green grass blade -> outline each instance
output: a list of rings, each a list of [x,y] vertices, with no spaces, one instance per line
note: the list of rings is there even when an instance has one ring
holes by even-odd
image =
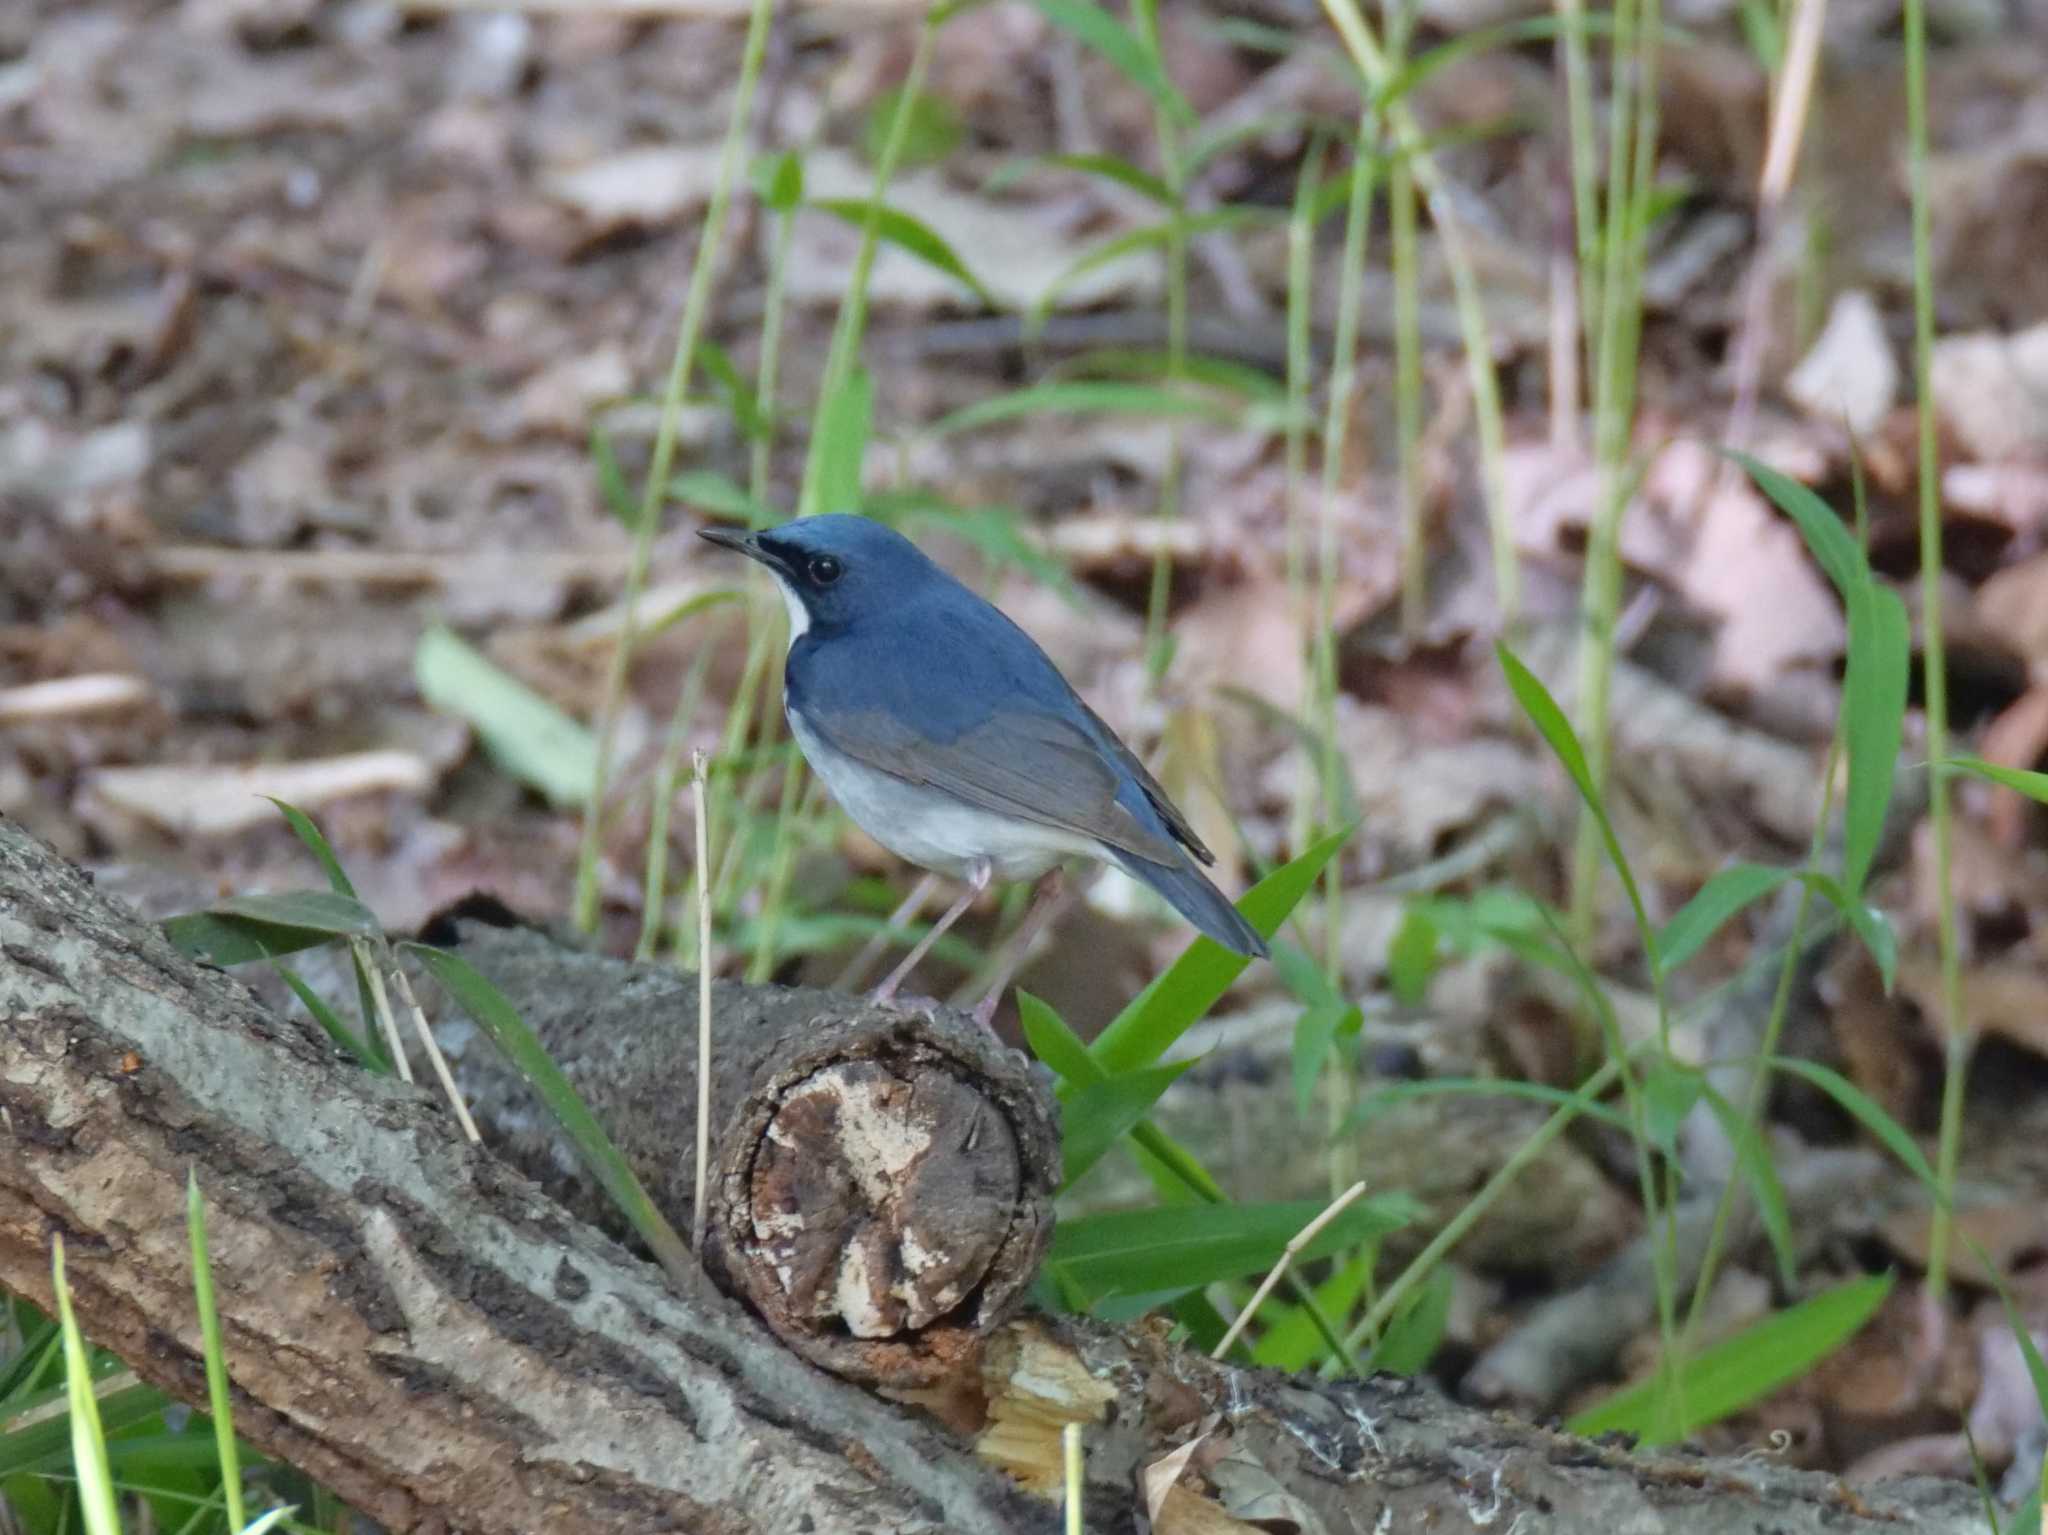
[[[1303,1305],[1285,1303],[1276,1297],[1268,1299],[1261,1315],[1266,1324],[1251,1351],[1254,1363],[1291,1373],[1306,1368],[1325,1356],[1327,1350],[1315,1319]],[[1314,1299],[1327,1316],[1344,1319],[1358,1302],[1378,1258],[1370,1249],[1342,1266],[1313,1291]]]
[[[382,930],[374,914],[353,896],[330,891],[293,891],[268,894],[227,897],[207,908],[209,914],[233,920],[244,920],[255,924],[302,930],[329,938],[376,937]]]
[[[232,1408],[221,1330],[210,1268],[203,1199],[195,1172],[188,1172],[187,1218],[195,1300],[202,1333],[204,1363],[222,1492],[230,1530],[241,1530],[246,1521],[239,1453],[233,1430]]]
[[[1634,1433],[1648,1444],[1672,1443],[1761,1399],[1782,1384],[1799,1377],[1861,1330],[1888,1296],[1894,1281],[1890,1274],[1849,1281],[1776,1314],[1683,1362],[1676,1386],[1685,1406],[1683,1420],[1674,1420],[1661,1377],[1621,1391],[1574,1417],[1567,1425],[1572,1433],[1589,1436],[1617,1430]]]
[[[328,1000],[305,984],[305,978],[290,966],[273,962],[269,965],[291,989],[291,994],[330,1038],[359,1064],[383,1077],[391,1076],[391,1064],[373,1042],[377,1035],[365,1040],[343,1021],[341,1015],[328,1006]]]
[[[1063,1188],[1072,1188],[1110,1148],[1142,1122],[1169,1086],[1197,1062],[1192,1059],[1116,1075],[1078,1088],[1062,1101]]]
[[[2019,769],[1996,764],[1975,757],[1951,757],[1940,765],[1943,769],[1958,771],[2016,791],[2040,803],[2048,804],[2048,772]]]
[[[1695,955],[1733,916],[1780,887],[1795,871],[1744,862],[1718,872],[1668,921],[1660,933],[1659,946],[1667,969],[1674,969]]]
[[[1136,997],[1090,1046],[1090,1056],[1108,1073],[1127,1071],[1156,1062],[1174,1041],[1212,1008],[1251,961],[1199,936],[1172,966]],[[1273,937],[1356,827],[1348,826],[1328,836],[1254,886],[1238,901],[1238,909],[1263,937]]]
[[[641,1183],[523,1020],[496,987],[458,955],[424,945],[409,943],[403,946],[434,976],[520,1073],[569,1137],[585,1165],[670,1274],[680,1277],[696,1267],[680,1237],[652,1202]]]
[[[0,1481],[21,1473],[44,1474],[64,1472],[72,1463],[71,1422],[67,1413],[50,1415],[27,1426],[0,1434]],[[161,1414],[170,1401],[161,1391],[138,1385],[111,1392],[97,1400],[104,1431],[114,1434]],[[35,1394],[10,1407],[17,1416],[68,1398],[68,1383],[60,1383],[53,1388]],[[110,1464],[120,1441],[109,1449]]]
[[[873,205],[866,198],[823,198],[811,200],[806,206],[837,218],[858,230],[865,230],[872,215],[876,239],[898,248],[962,284],[985,305],[993,310],[1001,307],[943,236],[913,215],[885,204]]]
[[[1779,1056],[1769,1059],[1769,1068],[1796,1076],[1818,1088],[1877,1139],[1932,1192],[1940,1189],[1933,1168],[1909,1132],[1858,1087],[1828,1067],[1796,1058]]]
[[[12,1355],[0,1360],[0,1430],[21,1410],[20,1399],[34,1391],[48,1363],[61,1351],[61,1332],[56,1320],[38,1315],[32,1319],[19,1313],[20,1345]],[[0,1307],[0,1323],[5,1323],[6,1311]]]
[[[692,469],[672,477],[669,488],[671,498],[691,508],[714,515],[741,519],[752,527],[761,527],[778,520],[776,512],[724,474],[708,469]]]
[[[1855,591],[1868,583],[1869,573],[1863,552],[1841,518],[1814,491],[1743,452],[1728,452],[1728,456],[1740,465],[1762,492],[1794,522],[1815,559],[1847,605]]]
[[[1600,791],[1575,731],[1540,679],[1501,642],[1495,648],[1512,693],[1567,772],[1596,822],[1602,841],[1627,894],[1654,978],[1661,978],[1663,968],[1656,929],[1649,922],[1647,908],[1603,802]]]
[[[1452,1269],[1447,1265],[1436,1268],[1397,1311],[1370,1357],[1365,1368],[1405,1376],[1417,1375],[1426,1367],[1440,1345],[1447,1330],[1454,1280]]]
[[[1780,1284],[1789,1292],[1797,1283],[1797,1256],[1787,1199],[1762,1131],[1702,1075],[1701,1083],[1704,1100],[1721,1125],[1736,1153],[1737,1171],[1748,1186],[1778,1264]]]
[[[118,1506],[107,1455],[107,1447],[86,1346],[77,1326],[66,1280],[63,1240],[59,1236],[54,1243],[52,1273],[62,1335],[72,1454],[87,1535],[121,1535]]]
[[[1356,1033],[1362,1022],[1362,1010],[1339,1001],[1306,1008],[1295,1023],[1292,1045],[1292,1078],[1297,1111],[1305,1117],[1313,1100],[1315,1087],[1324,1065],[1340,1037]]]
[[[1667,1057],[1657,1057],[1647,1065],[1641,1084],[1643,1131],[1650,1143],[1669,1157],[1676,1157],[1676,1137],[1683,1122],[1704,1093],[1706,1084],[1703,1074],[1696,1068]]]
[[[804,167],[801,155],[793,150],[784,150],[758,157],[752,169],[752,180],[756,195],[771,213],[785,214],[795,210],[803,201],[805,189]]]
[[[1220,423],[1229,419],[1229,411],[1216,401],[1172,387],[1108,380],[1076,380],[1040,384],[994,396],[947,415],[927,429],[930,436],[938,437],[1039,414],[1128,414],[1152,417],[1204,417]]]
[[[1582,1091],[1570,1091],[1545,1084],[1508,1078],[1461,1078],[1448,1077],[1380,1086],[1363,1095],[1347,1123],[1347,1131],[1364,1125],[1384,1109],[1414,1099],[1441,1096],[1506,1097],[1539,1103],[1554,1108],[1565,1108],[1626,1134],[1632,1132],[1629,1120],[1617,1110],[1584,1097]]]
[[[377,936],[381,930],[373,914],[355,899],[326,890],[228,898],[208,909],[166,919],[161,926],[168,940],[184,954],[224,967],[271,959],[342,939]]]
[[[1104,9],[1088,0],[1031,0],[1035,7],[1053,24],[1066,31],[1121,72],[1151,99],[1155,106],[1182,128],[1191,129],[1197,124],[1196,114],[1165,72],[1157,56]]]
[[[1843,883],[1852,898],[1858,895],[1876,854],[1892,793],[1902,741],[1910,665],[1909,619],[1897,593],[1866,582],[1849,603],[1848,659],[1844,685],[1843,720],[1848,774],[1844,815]]]
[[[353,899],[358,899],[357,893],[332,846],[313,818],[294,806],[274,796],[264,796],[280,811],[295,834],[320,865],[335,893]]]
[[[593,419],[589,436],[589,451],[594,464],[601,496],[607,508],[628,531],[637,528],[641,515],[640,501],[627,484],[608,433],[604,429],[602,421]]]
[[[1053,1008],[1035,995],[1019,990],[1016,996],[1022,1030],[1026,1041],[1036,1058],[1062,1078],[1064,1083],[1085,1086],[1107,1081],[1107,1076],[1088,1053],[1088,1047]]]
[[[469,722],[493,759],[510,775],[538,790],[557,806],[581,806],[589,800],[597,779],[598,740],[588,729],[493,663],[446,628],[436,626],[422,634],[414,656],[415,679],[423,698],[434,708]]]
[[[1054,275],[1030,308],[1031,325],[1041,325],[1061,294],[1086,275],[1137,252],[1169,246],[1196,236],[1271,225],[1279,219],[1273,210],[1235,204],[1200,214],[1173,217],[1113,235],[1095,244]]]
[[[1264,1273],[1288,1242],[1326,1208],[1322,1200],[1265,1204],[1193,1205],[1091,1215],[1060,1223],[1048,1261],[1092,1296],[1194,1286]],[[1302,1262],[1328,1256],[1395,1231],[1418,1217],[1418,1206],[1404,1193],[1362,1199],[1343,1212],[1301,1251]]]
[[[1096,153],[1063,153],[1046,156],[1035,163],[1047,166],[1072,170],[1118,184],[1147,198],[1163,208],[1172,209],[1178,202],[1170,187],[1162,180],[1112,155]]]
[[[1024,1034],[1035,1056],[1063,1078],[1059,1091],[1063,1100],[1077,1090],[1108,1081],[1110,1075],[1058,1014],[1040,999],[1020,991],[1018,999]],[[1226,1203],[1227,1195],[1195,1156],[1154,1125],[1141,1121],[1130,1131],[1141,1166],[1165,1198],[1191,1197],[1212,1204]]]
[[[863,509],[863,471],[872,418],[872,379],[866,368],[853,367],[842,384],[821,406],[815,424],[816,440],[814,446],[817,509],[827,512],[851,512]]]

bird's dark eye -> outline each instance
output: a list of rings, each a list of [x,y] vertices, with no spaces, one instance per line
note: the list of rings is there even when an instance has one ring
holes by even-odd
[[[811,581],[818,586],[829,586],[838,580],[843,573],[843,566],[840,560],[830,555],[820,555],[814,557],[809,561],[807,569]]]

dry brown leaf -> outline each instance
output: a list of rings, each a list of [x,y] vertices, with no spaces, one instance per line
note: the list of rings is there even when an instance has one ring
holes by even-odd
[[[1966,968],[1962,977],[1962,1007],[1971,1029],[1996,1035],[2039,1055],[2048,1056],[2048,968],[2037,957],[2031,955]],[[1902,958],[1898,974],[1899,989],[1914,1001],[1938,1027],[1945,1017],[1939,965],[1929,957]]]
[[[1960,1281],[1989,1290],[2015,1268],[2048,1255],[2048,1206],[2036,1198],[2020,1198],[2001,1203],[1958,1210],[1953,1221],[1955,1239],[1950,1258],[1952,1274]],[[1901,1257],[1924,1270],[1930,1254],[1933,1211],[1907,1208],[1890,1216],[1881,1227],[1885,1242]],[[1979,1248],[1992,1265],[1988,1270],[1979,1255]]]
[[[2037,678],[2048,678],[2048,554],[2037,554],[2008,565],[1988,578],[1974,595],[1974,615],[1986,633],[2018,654]]]
[[[1206,1426],[1183,1445],[1141,1468],[1141,1478],[1148,1516],[1156,1530],[1159,1526],[1161,1511],[1168,1494],[1175,1486],[1191,1458],[1213,1430],[1217,1420],[1213,1415]]]
[[[1910,1047],[1909,1027],[1897,1004],[1886,993],[1874,963],[1862,946],[1842,946],[1829,964],[1822,981],[1827,1022],[1848,1078],[1895,1119],[1910,1123],[1916,1113],[1924,1083],[1919,1061]]]
[[[1218,1504],[1183,1487],[1171,1486],[1164,1493],[1159,1511],[1153,1519],[1153,1535],[1269,1535],[1268,1531],[1233,1517]]]
[[[1824,329],[1807,354],[1785,380],[1784,393],[1811,416],[1828,423],[1841,423],[1859,438],[1875,433],[1897,400],[1901,372],[1892,351],[1879,307],[1867,292],[1853,288],[1837,295]]]
[[[77,809],[81,817],[107,831],[122,816],[137,818],[172,832],[195,837],[224,836],[277,818],[273,797],[312,811],[339,799],[379,792],[425,793],[438,777],[425,760],[410,751],[382,750],[288,763],[105,768],[88,775]]]
[[[1985,729],[1978,752],[1988,762],[2022,770],[2034,770],[2048,751],[2048,684],[2036,684],[2000,712]],[[1991,801],[1986,820],[1989,836],[2008,854],[2019,852],[2031,801],[2014,789],[1986,785]]]
[[[1933,395],[1945,427],[1975,458],[1990,460],[2022,459],[2048,452],[2048,323],[2009,335],[1987,332],[1946,337],[1936,341],[1931,362]]]

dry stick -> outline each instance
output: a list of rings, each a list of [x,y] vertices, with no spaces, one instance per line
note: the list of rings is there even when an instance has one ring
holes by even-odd
[[[1753,428],[1759,393],[1770,287],[1784,200],[1789,194],[1810,107],[1826,13],[1826,0],[1797,0],[1782,68],[1772,106],[1765,161],[1759,179],[1757,246],[1743,292],[1741,322],[1733,362],[1733,396],[1723,440],[1732,447],[1745,446]]]
[[[708,833],[706,803],[706,758],[701,750],[692,753],[692,791],[695,822],[695,855],[697,864],[699,1005],[698,1086],[692,1238],[693,1250],[701,1255],[705,1238],[711,1078],[711,981],[712,959],[710,948],[711,917],[709,887],[704,875],[708,865]]]
[[[1294,1259],[1316,1236],[1364,1193],[1367,1186],[1363,1179],[1351,1185],[1289,1241],[1279,1259],[1258,1287],[1248,1303],[1239,1313],[1212,1352],[1212,1359],[1222,1359],[1286,1272]]]
[[[411,1083],[414,1078],[389,1000],[381,970],[365,939],[353,939],[351,946],[362,972],[367,976],[373,999],[378,1022],[397,1071],[404,1082]]]
[[[480,1143],[480,1133],[416,999],[403,968],[394,962],[392,973],[403,1000],[411,1014],[417,1031],[445,1093],[456,1114],[466,1137],[471,1143]]]

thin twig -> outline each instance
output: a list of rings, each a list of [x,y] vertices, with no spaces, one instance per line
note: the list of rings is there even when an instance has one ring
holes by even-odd
[[[394,962],[392,972],[402,999],[412,1015],[416,1030],[467,1138],[471,1143],[481,1143],[480,1133],[416,999],[403,968]]]
[[[692,1235],[693,1250],[702,1255],[706,1224],[711,1068],[711,910],[709,890],[705,875],[708,865],[708,834],[706,802],[706,757],[701,750],[692,755],[692,792],[695,821],[695,854],[697,867],[699,1020],[695,1177]]]
[[[1271,1292],[1278,1284],[1297,1255],[1346,1209],[1365,1193],[1367,1183],[1360,1179],[1346,1189],[1289,1241],[1273,1268],[1265,1277],[1247,1304],[1239,1313],[1212,1352],[1211,1358],[1220,1359],[1225,1356]]]
[[[361,972],[368,980],[379,1024],[389,1052],[402,1080],[410,1084],[414,1078],[389,1000],[381,970],[366,940],[354,939],[351,944]]]

